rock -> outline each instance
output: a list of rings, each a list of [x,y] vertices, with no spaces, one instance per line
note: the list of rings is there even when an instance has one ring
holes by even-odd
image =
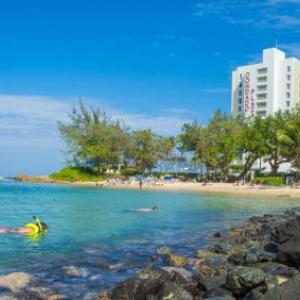
[[[193,296],[180,286],[172,282],[169,282],[165,283],[163,288],[161,292],[158,294],[159,298],[157,299],[170,300],[193,300]]]
[[[263,300],[286,300],[284,299],[292,300],[296,300],[300,299],[300,277],[299,275],[285,282],[278,286],[274,287],[274,288],[267,291],[260,299]]]
[[[32,287],[25,289],[18,293],[18,299],[22,299],[24,300],[26,299],[31,300],[35,299],[42,300],[59,300],[68,299],[68,297],[64,295],[56,293],[56,292],[51,289],[47,287]]]
[[[266,252],[277,253],[278,253],[278,244],[277,244],[273,242],[269,243],[264,245],[264,249]]]
[[[278,276],[287,278],[291,278],[296,276],[300,274],[299,273],[295,268],[284,265],[279,263],[273,262],[269,262],[265,263],[261,263],[256,266],[264,271],[264,272],[273,276]]]
[[[275,227],[271,235],[271,240],[277,243],[281,244],[286,242],[290,239],[297,235],[300,231],[300,218],[298,217],[294,217],[296,218],[289,219],[285,222],[279,224],[279,225]]]
[[[32,279],[30,275],[26,273],[22,272],[16,272],[9,274],[0,276],[0,287],[11,291],[12,292],[16,293],[17,292],[21,289],[25,287],[29,284]]]
[[[220,276],[209,276],[203,273],[199,272],[196,274],[195,275],[194,279],[197,283],[197,287],[202,290],[206,293],[206,295],[212,291],[224,286],[225,286],[226,281],[226,277],[225,273]]]
[[[65,266],[64,268],[63,266],[64,273],[66,276],[73,277],[85,277],[89,274],[88,273],[87,269],[83,268],[81,268],[74,266]]]
[[[249,266],[256,264],[258,262],[258,258],[255,254],[246,252],[247,251],[242,251],[244,252],[239,252],[231,255],[228,259],[229,262],[234,265]]]
[[[278,261],[292,267],[300,267],[300,235],[295,236],[285,243],[279,246],[277,258]]]
[[[231,249],[231,245],[227,243],[218,243],[213,246],[213,250],[215,253],[222,254],[227,254]]]
[[[230,271],[228,273],[226,279],[226,287],[237,297],[245,295],[247,292],[256,287],[265,283],[266,275],[262,270],[255,268],[237,266],[239,267],[235,267]]]
[[[166,255],[166,259],[167,263],[171,266],[179,267],[181,266],[185,266],[189,264],[189,262],[187,258],[170,253]]]
[[[163,267],[162,269],[166,271],[170,274],[172,281],[178,283],[187,283],[191,281],[192,281],[193,277],[192,273],[183,268],[175,267]]]
[[[216,231],[211,233],[210,232],[209,237],[214,238],[221,238],[221,233],[218,231]]]
[[[166,283],[171,282],[171,277],[168,272],[160,269],[150,268],[145,268],[139,273],[138,277],[126,280],[112,290],[112,299],[120,300],[124,300],[133,299],[131,300],[140,299],[146,299],[149,295],[156,296],[162,292]]]
[[[3,294],[0,294],[0,300],[19,300],[11,294],[7,293]]]
[[[96,299],[99,300],[110,300],[112,299],[110,293],[106,290],[105,290],[101,292]]]

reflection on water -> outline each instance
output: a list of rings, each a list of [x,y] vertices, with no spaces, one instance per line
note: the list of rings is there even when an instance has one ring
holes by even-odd
[[[23,226],[34,215],[41,217],[49,226],[49,232],[39,237],[28,237],[4,234],[0,235],[0,272],[3,273],[14,270],[23,270],[35,274],[52,284],[61,285],[60,289],[67,288],[71,284],[80,284],[88,291],[104,286],[109,286],[133,274],[143,266],[149,264],[158,247],[167,246],[172,247],[175,252],[192,256],[196,249],[207,244],[206,235],[210,230],[221,230],[239,224],[252,215],[279,211],[289,207],[300,206],[297,200],[281,200],[252,198],[211,196],[189,193],[146,191],[110,190],[50,185],[33,185],[10,182],[1,182],[0,187],[0,227],[13,227]],[[87,270],[87,276],[83,278],[67,278],[64,274],[61,266],[79,265]],[[126,213],[125,210],[149,207],[159,206],[159,211],[150,213]]]

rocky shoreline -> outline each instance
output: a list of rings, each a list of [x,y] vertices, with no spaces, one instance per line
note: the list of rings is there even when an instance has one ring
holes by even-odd
[[[210,299],[219,300],[242,299],[246,300],[259,299],[273,300],[280,299],[300,299],[300,208],[296,208],[277,215],[268,214],[252,217],[240,228],[232,228],[225,233],[215,232],[210,233],[211,244],[208,248],[196,250],[194,257],[184,257],[174,254],[171,249],[165,247],[158,249],[156,254],[149,261],[149,266],[141,270],[135,277],[127,279],[112,289],[86,295],[83,299],[116,300],[191,300]],[[32,300],[59,299],[72,299],[66,295],[48,286],[41,280],[37,280],[30,274],[23,272],[17,272],[0,276],[0,300],[28,299]],[[74,277],[85,276],[86,271],[79,267],[71,266],[62,268],[65,276]],[[162,260],[162,267],[157,267],[157,260]]]

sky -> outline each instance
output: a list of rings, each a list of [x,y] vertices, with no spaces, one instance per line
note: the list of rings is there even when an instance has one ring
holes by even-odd
[[[206,123],[217,108],[230,112],[230,97],[231,73],[236,66],[258,62],[261,58],[262,49],[277,46],[291,56],[300,57],[300,0],[262,0],[258,1],[230,0],[209,1],[191,0],[153,0],[149,1],[133,0],[106,1],[102,0],[0,0],[0,175],[12,176],[20,172],[36,175],[44,175],[57,170],[65,164],[64,145],[57,131],[57,120],[68,121],[67,115],[80,96],[86,105],[98,107],[124,122],[133,129],[150,128],[157,133],[168,136],[179,133],[182,124],[196,119],[201,123]]]

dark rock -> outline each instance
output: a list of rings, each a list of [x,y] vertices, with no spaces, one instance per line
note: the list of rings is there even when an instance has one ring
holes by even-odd
[[[213,246],[213,250],[215,253],[222,254],[227,254],[230,250],[233,247],[230,244],[226,243],[218,243]]]
[[[131,300],[146,299],[146,295],[158,295],[163,289],[166,282],[170,282],[171,278],[168,272],[158,269],[146,268],[140,272],[138,278],[129,279],[125,281],[115,288],[113,289],[112,294],[112,298],[118,300],[122,300],[133,299]]]
[[[264,272],[273,276],[280,276],[289,278],[297,276],[300,273],[295,268],[284,265],[279,263],[273,262],[265,262],[267,263],[262,263],[257,265],[257,267],[263,270]]]
[[[214,238],[220,238],[221,237],[221,233],[217,231],[218,232],[214,232],[210,235]]]
[[[270,243],[269,243],[265,245],[264,244],[264,249],[266,252],[277,253],[278,253],[278,244],[272,242]]]
[[[226,277],[225,272],[223,275],[219,276],[209,276],[201,272],[197,272],[199,273],[195,274],[195,279],[197,282],[197,284],[198,288],[202,290],[206,293],[210,292],[210,291],[225,285],[226,281]]]
[[[235,265],[250,266],[255,264],[258,262],[258,258],[255,254],[244,251],[243,252],[239,252],[235,253],[230,256],[229,256],[228,260],[231,264]]]
[[[175,300],[193,300],[193,296],[188,292],[180,286],[172,282],[166,282],[161,292],[158,294],[159,298],[159,299],[163,299],[168,300],[166,299]]]
[[[298,217],[294,217],[296,218],[289,219],[285,222],[281,223],[277,226],[274,229],[274,230],[271,235],[271,240],[277,243],[281,244],[286,242],[290,239],[297,235],[300,231],[300,218]]]
[[[277,258],[278,261],[292,267],[300,267],[300,235],[298,235],[291,239],[287,242],[279,246],[279,248]]]
[[[185,269],[177,267],[166,267],[162,268],[164,271],[168,272],[171,278],[171,281],[176,283],[179,284],[186,284],[192,281],[193,279],[193,274]]]
[[[276,288],[271,289],[264,294],[260,299],[263,300],[286,300],[284,299],[293,300],[299,300],[300,298],[300,277],[299,275],[295,277],[280,285],[275,287]]]
[[[226,287],[237,297],[245,295],[248,291],[261,285],[265,284],[266,275],[262,270],[255,268],[237,266],[239,267],[235,267],[230,271],[228,273],[226,279]]]
[[[228,299],[234,299],[232,293],[229,291],[223,288],[219,287],[220,288],[215,288],[209,291],[205,296],[206,297],[210,299],[213,298],[228,297]]]

